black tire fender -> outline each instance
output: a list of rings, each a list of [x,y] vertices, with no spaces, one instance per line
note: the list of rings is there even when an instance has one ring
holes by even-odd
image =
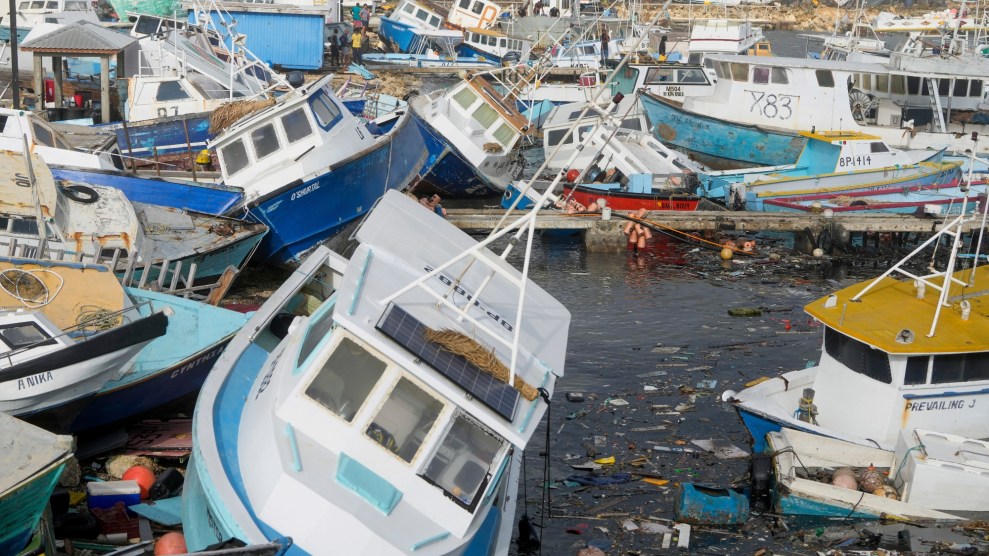
[[[68,199],[84,204],[91,204],[96,202],[99,198],[97,191],[91,187],[83,185],[71,185],[62,188],[62,191]]]

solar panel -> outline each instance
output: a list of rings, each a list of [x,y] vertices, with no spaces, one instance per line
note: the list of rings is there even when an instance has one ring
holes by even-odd
[[[485,372],[461,356],[443,350],[436,344],[425,340],[423,335],[428,328],[397,305],[392,305],[378,324],[377,328],[448,378],[463,388],[476,399],[509,421],[513,418],[518,403],[519,393],[515,388]]]

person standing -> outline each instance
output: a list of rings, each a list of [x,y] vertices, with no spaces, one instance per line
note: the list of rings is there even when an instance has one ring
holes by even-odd
[[[354,27],[356,28],[360,26],[362,22],[361,15],[361,6],[359,3],[354,5],[351,9],[352,18]]]
[[[606,65],[609,54],[609,48],[610,36],[607,29],[605,25],[602,24],[601,27],[600,37],[601,51],[601,63],[603,66]]]
[[[368,4],[364,4],[360,11],[360,14],[362,25],[365,30],[369,29],[370,9]]]
[[[362,54],[362,48],[363,42],[362,29],[358,28],[353,32],[351,45],[354,62],[359,65],[363,65]]]
[[[334,29],[329,41],[330,51],[330,64],[333,66],[339,66],[341,62],[340,55],[340,37],[337,29]]]

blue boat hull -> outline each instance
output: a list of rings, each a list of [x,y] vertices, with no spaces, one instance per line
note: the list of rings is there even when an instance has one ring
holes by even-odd
[[[428,154],[418,130],[407,115],[400,118],[387,137],[392,140],[381,140],[371,148],[333,167],[327,172],[305,182],[292,184],[249,204],[248,218],[265,224],[271,229],[259,247],[259,256],[267,262],[287,266],[297,265],[308,251],[331,237],[353,221],[362,217],[387,190],[404,188],[427,164]]]
[[[145,347],[124,376],[107,382],[74,421],[71,430],[75,432],[118,422],[149,411],[198,391],[215,363],[234,335],[248,321],[248,316],[229,310],[160,293],[128,288],[128,293],[137,301],[152,301],[151,305],[140,306],[142,314],[149,313],[153,308],[172,307],[173,313],[169,320],[169,334],[155,339]]]
[[[446,196],[454,198],[470,198],[490,196],[501,193],[501,189],[488,181],[468,162],[461,152],[429,124],[413,111],[413,117],[420,131],[428,151],[427,171],[420,173],[421,180],[427,187],[420,185],[415,186],[417,191],[432,189]]]
[[[730,161],[744,165],[771,166],[791,164],[796,162],[807,140],[795,134],[787,134],[770,131],[757,127],[732,123],[688,111],[646,93],[640,99],[652,132],[659,140],[703,157]]]
[[[19,553],[30,540],[64,467],[64,463],[53,467],[23,485],[16,488],[0,498],[0,555],[10,555]]]
[[[394,20],[386,17],[381,17],[378,32],[379,37],[393,52],[407,52],[410,45],[416,34],[411,25]]]
[[[127,123],[126,129],[122,123],[100,126],[104,129],[111,129],[116,132],[118,145],[122,153],[127,156],[152,159],[156,152],[159,156],[170,154],[196,152],[206,148],[206,141],[212,137],[209,132],[209,121],[210,113],[198,113],[185,115],[173,116],[162,115],[162,119],[146,120]]]
[[[137,176],[110,171],[94,170],[79,168],[51,167],[53,177],[57,180],[64,180],[79,184],[98,185],[116,188],[122,191],[130,201],[188,210],[209,214],[220,215],[228,212],[240,203],[243,195],[241,190],[224,186]]]

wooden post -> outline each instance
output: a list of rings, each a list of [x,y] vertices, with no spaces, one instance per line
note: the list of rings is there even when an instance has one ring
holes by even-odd
[[[54,102],[55,108],[63,108],[63,81],[62,60],[62,56],[52,56],[52,65],[54,80]]]
[[[126,121],[121,122],[123,128],[126,145],[128,152],[128,161],[130,165],[132,173],[136,174],[137,170],[136,167],[136,163],[133,152],[132,146]]]
[[[35,52],[33,56],[34,85],[36,97],[35,108],[35,112],[42,112],[45,108],[45,92],[44,75],[41,53]]]
[[[101,94],[101,116],[103,124],[110,122],[110,89],[109,70],[110,56],[106,55],[100,57],[101,61],[101,82],[100,86]]]
[[[161,176],[160,171],[160,163],[157,148],[157,146],[153,146],[152,149],[153,154],[153,158],[155,165],[156,176],[159,177]]]
[[[187,123],[187,119],[183,119],[183,124],[186,142],[191,164],[192,177],[194,182],[197,182],[196,165],[195,159],[196,155],[192,152],[190,136]]]

